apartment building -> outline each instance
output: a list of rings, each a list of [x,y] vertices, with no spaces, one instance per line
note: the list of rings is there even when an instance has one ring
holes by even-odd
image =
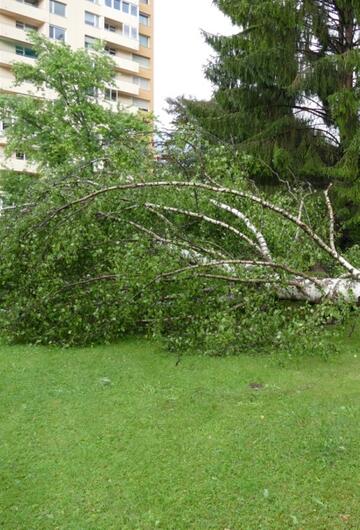
[[[105,98],[115,104],[120,104],[130,111],[151,111],[153,107],[153,0],[0,0],[0,91],[24,94],[31,94],[31,87],[25,83],[18,88],[13,85],[12,63],[22,61],[32,64],[36,59],[29,40],[28,31],[35,30],[53,40],[66,43],[75,49],[92,46],[98,40],[103,41],[107,53],[111,55],[116,65],[116,75],[115,84],[106,91]],[[0,121],[0,169],[5,167],[21,171],[33,172],[34,168],[29,165],[20,152],[15,154],[12,159],[4,161],[3,150],[6,141],[4,126]]]

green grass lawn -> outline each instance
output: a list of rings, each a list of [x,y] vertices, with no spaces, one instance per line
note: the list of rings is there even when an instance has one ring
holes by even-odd
[[[342,355],[328,362],[308,358],[280,367],[271,358],[246,356],[233,358],[184,357],[178,366],[174,357],[155,344],[144,341],[125,341],[118,345],[74,350],[2,346],[0,356],[0,530],[64,529],[69,530],[151,529],[178,530],[220,530],[301,529],[305,530],[360,529],[360,338],[359,334],[342,345]]]

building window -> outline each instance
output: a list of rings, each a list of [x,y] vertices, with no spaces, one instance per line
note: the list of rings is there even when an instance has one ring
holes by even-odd
[[[110,54],[108,55],[116,56],[116,49],[108,46],[106,46],[105,49],[106,53]]]
[[[117,29],[116,26],[113,25],[108,23],[109,22],[105,22],[104,27],[105,30],[113,32],[116,32]]]
[[[36,26],[31,25],[23,22],[21,21],[16,21],[16,28],[25,30],[26,31],[35,30],[35,31],[37,30]]]
[[[110,101],[117,102],[118,94],[117,90],[115,89],[106,89],[105,92],[105,99]]]
[[[133,16],[138,16],[138,6],[135,4],[127,1],[115,0],[105,0],[105,6],[113,8],[117,10],[121,10],[125,13],[130,14]]]
[[[150,24],[150,18],[149,16],[145,14],[140,12],[139,16],[139,20],[140,24],[144,25],[145,26],[149,26]]]
[[[9,125],[9,123],[3,120],[4,121],[0,121],[0,136],[3,136],[5,132],[6,128],[7,129]]]
[[[149,0],[140,0],[140,3],[147,5],[149,5]]]
[[[133,61],[137,63],[143,68],[150,68],[150,60],[149,58],[138,55],[133,54],[132,59],[133,57]]]
[[[18,2],[30,5],[37,7],[39,2],[38,0],[17,0]]]
[[[15,49],[15,53],[18,55],[31,58],[36,58],[36,53],[31,47],[27,47],[20,45],[16,45]]]
[[[65,29],[57,26],[51,25],[49,27],[49,35],[50,39],[61,41],[65,42]]]
[[[91,87],[86,90],[87,95],[92,98],[98,97],[98,88],[96,87]]]
[[[151,47],[150,46],[150,38],[147,36],[140,34],[139,37],[139,41],[141,46],[147,48]]]
[[[123,36],[129,38],[136,40],[138,39],[138,30],[136,27],[130,26],[126,24],[123,24],[121,33],[122,33]]]
[[[119,0],[105,0],[105,4],[107,7],[111,7],[117,10],[120,10],[121,6],[121,1]]]
[[[150,88],[150,80],[148,79],[137,76],[134,76],[133,78],[133,82],[138,85],[141,89],[145,90],[149,90]]]
[[[56,0],[50,0],[50,1],[49,5],[50,13],[65,17],[66,13],[66,5]]]
[[[99,24],[100,18],[98,15],[85,11],[85,24],[95,27],[99,27]]]
[[[138,108],[138,109],[143,111],[148,112],[150,109],[149,101],[137,98],[133,98],[133,105]]]
[[[85,35],[84,45],[85,49],[90,49],[95,47],[98,42],[98,39],[95,38],[90,36]]]

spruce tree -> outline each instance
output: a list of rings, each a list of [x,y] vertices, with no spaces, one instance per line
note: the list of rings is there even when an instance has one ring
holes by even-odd
[[[216,52],[216,56],[206,67],[206,76],[215,86],[214,99],[210,102],[186,101],[184,109],[213,137],[230,142],[242,149],[255,154],[284,176],[294,174],[318,185],[334,181],[341,215],[353,229],[360,223],[360,174],[359,170],[360,130],[359,108],[360,102],[359,82],[360,62],[360,0],[215,0],[215,4],[235,25],[235,33],[230,36],[205,35],[206,40]]]

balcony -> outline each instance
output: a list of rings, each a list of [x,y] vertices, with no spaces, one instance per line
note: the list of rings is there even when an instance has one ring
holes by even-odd
[[[20,62],[31,65],[34,65],[34,59],[29,57],[21,56],[23,55],[18,55],[14,52],[9,52],[4,50],[0,50],[0,66],[10,67],[14,62]]]
[[[121,10],[117,10],[102,4],[99,14],[104,16],[104,17],[108,19],[112,19],[127,24],[132,25],[136,25],[137,23],[138,17],[133,16],[130,14],[128,14]]]
[[[14,84],[14,80],[5,78],[1,80],[1,85],[0,92],[4,92],[15,93],[21,95],[29,95],[38,98],[55,99],[56,95],[53,90],[48,89],[44,88],[39,90],[39,88],[34,86],[30,83],[24,82],[19,85],[15,86]]]
[[[139,110],[137,107],[131,104],[125,105],[115,102],[106,100],[103,102],[103,106],[107,109],[113,111],[111,112],[116,112],[120,106],[121,110],[124,111],[128,112],[132,114],[138,114]]]
[[[139,43],[137,40],[129,38],[124,36],[119,32],[114,32],[103,29],[99,31],[101,31],[101,40],[108,42],[110,45],[114,44],[120,47],[133,51],[139,51]]]
[[[109,46],[114,45],[121,48],[127,49],[133,51],[139,51],[139,43],[137,40],[124,36],[121,31],[111,31],[104,28],[99,28],[91,26],[86,26],[86,34],[89,36],[109,44]]]
[[[117,90],[122,93],[134,96],[138,96],[139,94],[139,89],[138,85],[125,81],[120,80],[122,79],[116,79],[115,84]]]
[[[19,86],[15,86],[14,81],[13,79],[2,79],[1,84],[1,91],[6,92],[14,93],[22,95],[35,95],[37,91],[35,87],[29,83],[23,83]]]
[[[16,157],[6,158],[0,149],[0,169],[10,170],[20,172],[32,174],[36,174],[36,166],[32,163],[25,160],[17,159]]]
[[[25,43],[30,43],[28,31],[16,27],[14,21],[14,25],[7,24],[3,23],[0,23],[0,34],[3,39]]]
[[[10,16],[13,18],[14,14],[21,16],[21,20],[22,19],[26,18],[29,23],[35,23],[42,22],[43,23],[47,21],[47,17],[48,13],[44,9],[24,3],[21,3],[15,0],[1,0],[0,5],[0,13]],[[1,25],[1,33],[2,31],[2,23]]]
[[[134,61],[127,59],[114,55],[110,55],[111,59],[113,59],[115,63],[116,68],[122,70],[127,71],[133,73],[139,73],[140,68],[138,64]]]

